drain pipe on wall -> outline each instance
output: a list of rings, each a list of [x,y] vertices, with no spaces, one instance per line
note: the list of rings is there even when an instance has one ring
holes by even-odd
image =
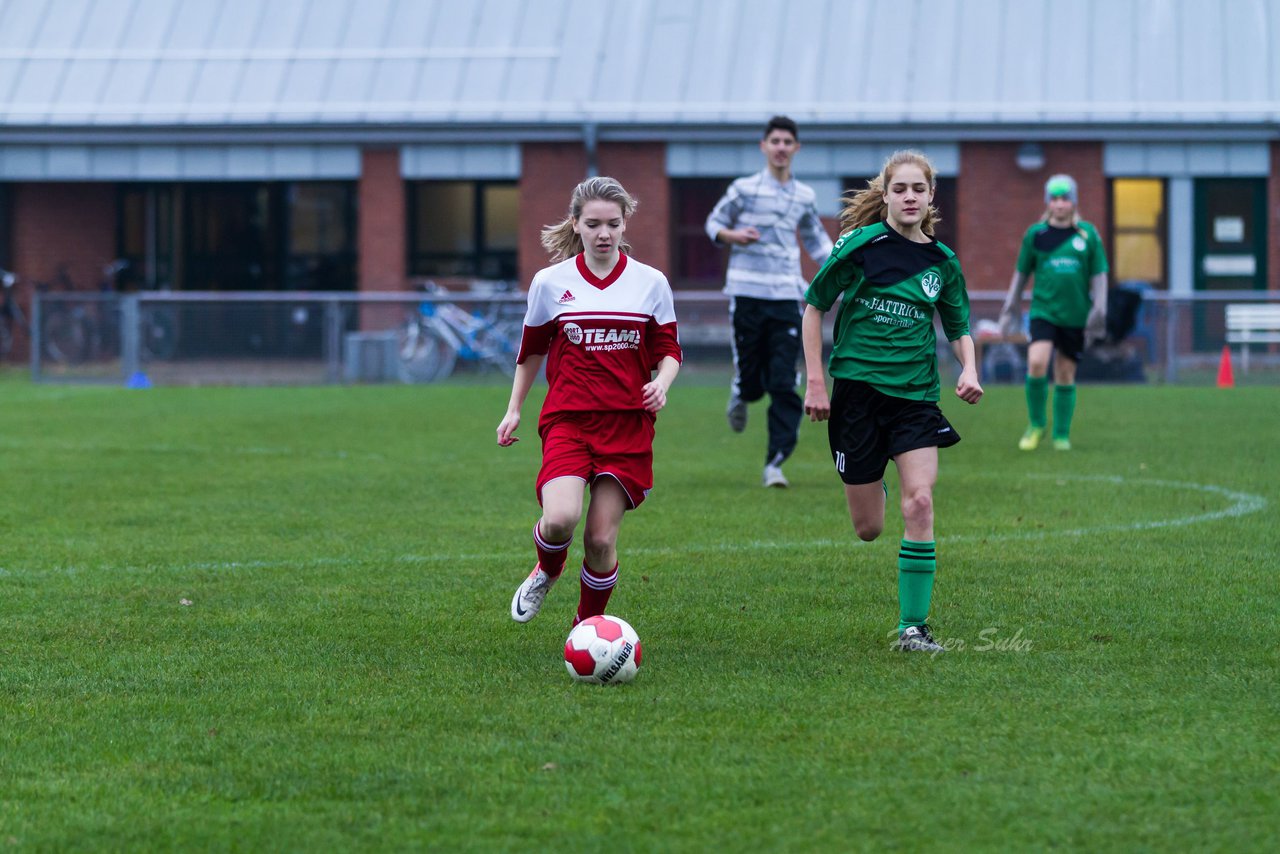
[[[596,177],[599,175],[597,158],[598,138],[598,125],[593,122],[584,122],[582,129],[584,146],[587,157],[587,178]]]

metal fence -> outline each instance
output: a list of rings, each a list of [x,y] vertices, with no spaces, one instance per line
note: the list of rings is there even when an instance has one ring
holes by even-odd
[[[41,292],[34,295],[29,348],[32,378],[39,382],[92,382],[136,384],[293,384],[458,381],[470,377],[511,375],[525,307],[525,295],[503,284],[484,284],[465,291],[370,293],[342,292],[145,292],[130,294],[83,292]],[[1142,291],[1112,303],[1114,339],[1089,351],[1079,369],[1082,382],[1213,382],[1226,344],[1225,307],[1229,304],[1280,304],[1280,292],[1247,291],[1213,292],[1173,297],[1163,291]],[[676,293],[676,308],[688,364],[726,367],[731,359],[727,298],[717,291]],[[972,321],[985,383],[1020,382],[1025,368],[1025,343],[993,332],[1004,292],[970,292]],[[1231,344],[1237,380],[1253,383],[1280,383],[1280,343],[1249,344],[1245,363],[1243,345]],[[944,344],[939,347],[944,367],[953,363]]]

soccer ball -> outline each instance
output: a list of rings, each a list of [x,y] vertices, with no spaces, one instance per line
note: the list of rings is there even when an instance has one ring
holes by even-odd
[[[594,684],[615,684],[629,682],[634,678],[641,663],[642,653],[640,640],[634,629],[626,622],[618,617],[604,615],[587,618],[574,627],[567,638],[564,655],[566,667],[571,677],[578,681]]]

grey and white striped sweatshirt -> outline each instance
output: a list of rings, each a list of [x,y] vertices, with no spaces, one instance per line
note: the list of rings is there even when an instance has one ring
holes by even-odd
[[[833,244],[815,208],[816,194],[811,187],[793,178],[784,183],[777,182],[767,168],[758,173],[735,180],[708,216],[705,227],[713,242],[720,230],[753,226],[761,233],[760,240],[748,245],[731,247],[724,294],[774,300],[802,300],[806,284],[801,274],[797,229],[808,254],[819,264],[825,263]]]

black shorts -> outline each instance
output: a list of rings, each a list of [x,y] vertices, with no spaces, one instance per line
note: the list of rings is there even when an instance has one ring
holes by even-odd
[[[1044,340],[1050,340],[1057,352],[1077,363],[1081,360],[1084,350],[1084,327],[1065,327],[1059,326],[1047,320],[1039,318],[1031,318],[1029,326],[1030,338],[1032,342]]]
[[[833,460],[843,482],[850,485],[873,483],[882,479],[889,460],[901,453],[926,447],[948,447],[960,441],[960,437],[944,416],[936,402],[911,400],[886,395],[864,382],[836,378],[834,384],[828,433]]]

